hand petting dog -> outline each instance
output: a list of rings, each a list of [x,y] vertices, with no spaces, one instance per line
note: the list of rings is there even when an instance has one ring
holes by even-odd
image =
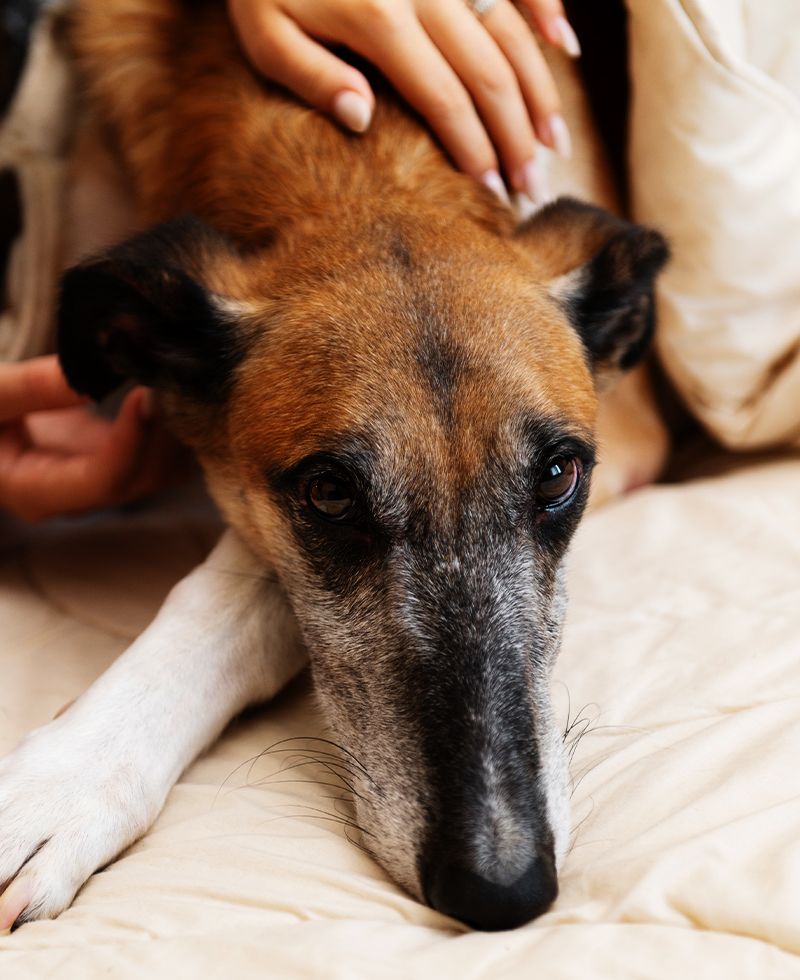
[[[125,503],[154,491],[168,480],[176,446],[153,417],[148,390],[138,387],[128,394],[114,420],[99,417],[87,405],[88,400],[70,389],[54,356],[36,358],[20,364],[0,364],[0,506],[24,519],[33,521],[66,514],[74,514]]]
[[[568,157],[571,143],[553,76],[520,11],[508,0],[334,0],[229,0],[230,13],[241,43],[253,64],[267,77],[282,84],[310,104],[333,115],[344,127],[363,133],[370,125],[376,99],[365,76],[327,48],[327,44],[344,45],[379,68],[400,94],[426,119],[459,169],[483,181],[504,200],[507,186],[539,203],[547,196],[543,175],[536,160],[536,140]],[[575,58],[581,50],[559,0],[523,0],[534,23],[546,41]]]

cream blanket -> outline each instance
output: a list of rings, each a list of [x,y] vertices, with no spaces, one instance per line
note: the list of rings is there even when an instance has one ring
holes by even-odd
[[[322,977],[587,978],[800,978],[800,834],[800,667],[800,457],[735,463],[725,458],[691,482],[643,490],[586,518],[571,552],[571,610],[556,682],[569,743],[573,745],[575,843],[563,870],[560,899],[546,916],[516,932],[476,934],[410,899],[344,834],[324,769],[287,767],[303,760],[304,742],[285,743],[293,752],[259,754],[279,740],[323,732],[306,682],[232,726],[220,742],[184,775],[148,836],[91,879],[59,919],[28,924],[0,941],[0,973],[5,978],[165,977],[170,978]],[[200,558],[214,536],[207,522],[184,507],[141,512],[124,520],[23,533],[0,528],[0,672],[0,752],[77,696],[143,626],[172,582]]]

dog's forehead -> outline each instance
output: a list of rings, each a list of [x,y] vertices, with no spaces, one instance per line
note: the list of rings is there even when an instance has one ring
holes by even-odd
[[[286,467],[307,455],[324,450],[330,434],[367,433],[377,446],[401,458],[400,447],[435,460],[457,459],[462,469],[477,468],[485,457],[487,444],[510,432],[518,419],[562,419],[575,431],[589,439],[593,429],[596,405],[592,382],[579,339],[546,289],[516,264],[478,255],[465,262],[448,256],[438,260],[433,249],[422,258],[405,236],[398,234],[388,241],[389,251],[337,269],[339,274],[316,278],[297,270],[297,288],[287,287],[270,312],[270,322],[238,372],[231,399],[232,436],[241,452],[270,466]]]

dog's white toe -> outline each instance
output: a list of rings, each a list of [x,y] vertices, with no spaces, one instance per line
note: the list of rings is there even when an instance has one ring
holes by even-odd
[[[16,750],[0,762],[0,932],[16,922],[55,916],[70,904],[76,893],[93,872],[109,862],[148,828],[161,802],[149,798],[141,777],[133,766],[120,766],[113,758],[113,749],[57,720],[30,734]]]

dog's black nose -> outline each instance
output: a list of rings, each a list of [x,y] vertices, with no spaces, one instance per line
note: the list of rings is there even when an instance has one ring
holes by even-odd
[[[429,904],[437,910],[453,917],[478,930],[491,931],[515,928],[541,915],[551,906],[558,894],[557,876],[552,856],[536,857],[525,872],[515,881],[507,885],[496,884],[473,870],[453,862],[442,863],[432,869],[426,891]]]

